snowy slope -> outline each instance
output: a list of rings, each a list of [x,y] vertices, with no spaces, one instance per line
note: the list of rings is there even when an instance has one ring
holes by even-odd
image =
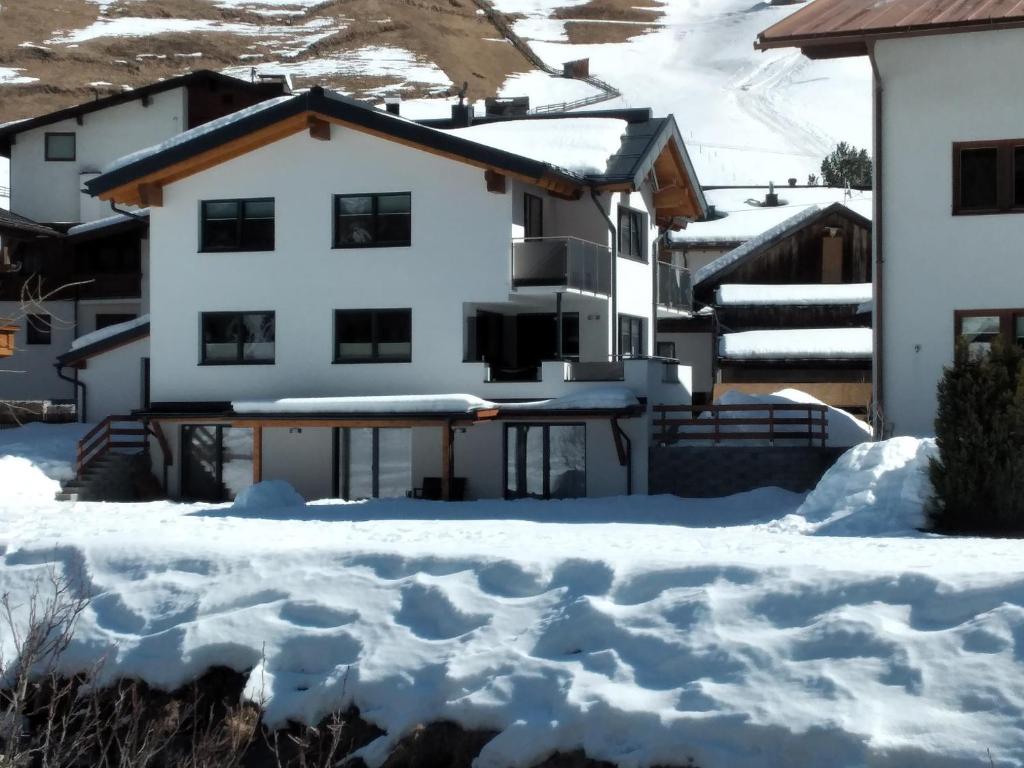
[[[911,501],[924,449],[913,442],[850,453],[817,494],[858,526],[861,537],[810,536],[823,520],[819,504],[773,488],[724,500],[691,501],[664,497],[550,502],[441,504],[421,501],[302,504],[279,485],[252,491],[244,506],[73,504],[10,495],[11,484],[0,485],[0,590],[23,596],[51,563],[85,572],[92,598],[67,661],[70,669],[105,652],[105,675],[134,674],[158,686],[174,687],[218,663],[251,672],[248,694],[266,702],[269,723],[298,718],[315,723],[326,711],[351,704],[388,732],[363,752],[370,766],[379,766],[396,740],[420,723],[443,719],[499,732],[474,763],[482,768],[526,768],[556,750],[578,749],[623,766],[684,765],[690,756],[703,768],[1024,767],[1024,587],[1019,540],[944,539],[895,529],[913,516],[895,517],[860,491]],[[877,529],[901,534],[899,538],[871,537]],[[0,633],[0,655],[10,639]]]
[[[593,73],[620,89],[624,98],[595,106],[595,110],[615,106],[652,107],[657,114],[675,113],[703,184],[782,184],[791,176],[804,183],[809,173],[819,173],[821,160],[840,139],[870,149],[870,67],[864,59],[811,62],[796,51],[755,52],[752,45],[758,33],[803,6],[799,5],[774,6],[743,0],[671,0],[665,3],[656,31],[619,44],[570,45],[560,33],[566,22],[549,18],[554,8],[574,5],[566,0],[499,0],[500,10],[527,14],[515,28],[550,65],[589,56]],[[563,99],[548,91],[543,80],[534,80],[534,103]],[[505,84],[505,94],[522,93],[528,82],[518,78]]]

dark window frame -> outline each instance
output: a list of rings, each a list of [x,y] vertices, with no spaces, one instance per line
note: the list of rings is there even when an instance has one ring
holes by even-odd
[[[199,366],[265,365],[276,365],[276,310],[246,310],[244,311],[208,311],[200,312],[199,333]],[[269,315],[273,318],[274,328],[274,356],[270,359],[244,359],[244,347],[247,342],[241,336],[236,340],[237,350],[236,358],[231,360],[206,360],[206,341],[204,335],[205,318],[210,317],[237,317],[241,321],[245,315]]]
[[[678,359],[676,352],[676,341],[656,341],[656,356],[660,358],[671,359]],[[663,354],[663,347],[665,351],[670,353],[668,354]]]
[[[271,252],[276,250],[276,199],[271,197],[210,199],[200,201],[199,228],[199,253],[232,253]],[[206,223],[206,209],[209,204],[235,203],[238,207],[235,221],[236,227],[236,241],[234,245],[215,247],[207,245],[205,233]],[[274,215],[271,220],[273,225],[272,230],[271,241],[268,247],[243,247],[243,230],[245,218],[244,212],[246,203],[268,203],[274,204]]]
[[[647,232],[647,215],[644,211],[620,204],[618,205],[617,220],[618,255],[644,264],[649,263],[646,232]],[[629,249],[623,247],[623,235],[628,231]],[[628,228],[623,228],[623,220],[625,216],[629,222]]]
[[[523,194],[523,217],[524,239],[536,239],[543,238],[544,234],[544,213],[543,198],[525,191]],[[536,206],[536,211],[532,211],[532,206]],[[534,219],[535,213],[537,219],[535,223]]]
[[[52,336],[53,328],[53,318],[52,314],[46,313],[32,313],[25,316],[26,334],[26,345],[39,346],[50,346],[53,342]]]
[[[510,488],[508,472],[509,462],[509,431],[522,427],[538,428],[542,430],[542,498],[546,500],[551,498],[550,427],[563,427],[582,428],[584,436],[583,449],[584,496],[578,498],[586,498],[589,457],[587,445],[587,422],[546,422],[515,421],[503,423],[502,440],[503,496],[506,500],[511,500],[523,498],[534,498],[527,495],[513,495]]]
[[[1004,343],[1011,344],[1016,344],[1015,321],[1018,317],[1024,319],[1024,307],[1018,308],[980,309],[954,310],[954,348],[960,341],[963,335],[962,331],[963,319],[974,317],[998,317],[1000,322],[999,336],[1003,339]]]
[[[379,307],[377,308],[335,309],[333,313],[334,326],[332,363],[337,365],[360,364],[388,364],[392,363],[405,364],[412,362],[413,335],[412,324],[412,309],[404,307]],[[355,315],[360,314],[367,314],[371,316],[371,342],[372,351],[369,356],[353,357],[341,357],[338,353],[338,322],[341,314]],[[404,311],[408,316],[409,338],[409,354],[406,358],[389,357],[381,358],[378,346],[380,344],[379,335],[378,314],[383,313],[395,313]]]
[[[351,501],[363,499],[350,499],[352,475],[350,442],[352,427],[333,427],[332,432],[332,493],[334,498]],[[380,431],[387,429],[401,429],[410,433],[410,449],[413,436],[411,427],[368,427],[372,431],[371,442],[371,496],[366,498],[380,498]],[[412,455],[410,455],[410,484],[414,486]],[[343,469],[342,462],[343,457],[347,460]],[[414,490],[410,486],[409,493]]]
[[[952,197],[952,215],[959,216],[1009,214],[1024,214],[1024,202],[1017,204],[1015,187],[1016,167],[1015,150],[1019,148],[1024,149],[1024,138],[1018,139],[985,140],[960,142],[954,142],[952,146],[952,166],[953,174]],[[996,198],[997,202],[995,207],[972,207],[964,206],[962,200],[962,153],[968,150],[993,149],[997,151],[996,168]]]
[[[77,134],[74,132],[46,132],[44,135],[44,159],[48,162],[73,162],[77,160]],[[74,146],[71,157],[55,157],[51,152],[50,139],[53,137],[68,137],[72,137]]]
[[[629,314],[619,313],[616,328],[620,342],[619,357],[642,358],[647,355],[647,335],[646,318]],[[637,356],[631,352],[627,355],[622,348],[621,341],[623,334],[623,321],[629,322],[631,326],[635,323],[639,326],[640,351]],[[633,336],[634,327],[629,329],[631,339]]]
[[[413,196],[411,191],[381,193],[355,193],[335,194],[332,198],[332,250],[348,250],[376,248],[404,248],[411,247],[413,222],[412,221],[412,208]],[[368,215],[373,217],[374,225],[374,241],[366,243],[339,243],[339,203],[341,199],[367,197],[372,199],[372,212]],[[379,198],[407,196],[409,200],[409,211],[407,215],[409,220],[409,236],[407,241],[380,241],[376,240],[378,230]]]

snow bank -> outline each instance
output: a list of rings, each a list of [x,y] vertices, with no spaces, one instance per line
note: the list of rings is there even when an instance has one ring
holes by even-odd
[[[268,480],[246,487],[235,499],[232,505],[232,509],[238,511],[251,511],[297,507],[305,506],[305,501],[289,482],[278,480]]]
[[[839,359],[868,358],[872,357],[873,341],[872,328],[825,328],[821,329],[796,329],[748,331],[722,334],[719,343],[719,354],[728,359]]]
[[[77,225],[68,229],[66,234],[70,237],[87,233],[118,225],[141,217],[148,218],[149,214],[149,208],[143,208],[136,211],[134,215],[130,215],[121,213]]]
[[[872,283],[856,283],[854,284],[791,284],[775,285],[753,284],[724,284],[719,287],[716,294],[716,303],[721,306],[754,306],[777,305],[797,306],[814,305],[858,305],[872,300]]]
[[[81,336],[73,340],[70,347],[71,350],[76,350],[104,340],[110,338],[119,334],[145,325],[150,322],[150,318],[149,314],[145,314],[133,319],[120,323],[114,324]]]
[[[933,490],[927,474],[929,458],[938,455],[934,439],[919,439],[908,437],[898,437],[885,441],[857,445],[847,452],[825,475],[795,514],[807,524],[807,532],[832,536],[897,536],[914,534],[926,524],[924,508]]]
[[[94,425],[86,424],[53,424],[31,423],[17,428],[0,430],[0,458],[14,457],[28,461],[44,476],[57,481],[71,478],[74,474],[73,466],[76,457],[78,440]],[[4,481],[0,483],[0,503],[17,484]],[[18,467],[24,468],[19,460],[8,465],[16,472]],[[27,478],[25,483],[32,483],[31,478]]]
[[[844,410],[828,406],[827,413],[828,437],[827,444],[831,447],[843,447],[857,445],[871,439],[872,435],[871,427]],[[809,404],[824,405],[823,402],[800,390],[787,388],[768,395],[754,395],[732,390],[727,391],[715,401],[724,405],[793,404]],[[721,414],[723,418],[733,418],[739,421],[752,418],[768,418],[768,410],[764,411],[747,411]],[[776,426],[778,432],[794,431],[806,433],[806,428],[802,426],[792,427]],[[733,428],[724,426],[721,431],[746,431],[748,427],[740,426]],[[754,445],[757,441],[744,441],[744,445]]]
[[[15,503],[27,503],[53,499],[61,486],[59,481],[49,476],[37,465],[28,459],[16,456],[4,455],[0,457],[0,500]]]
[[[516,120],[485,124],[444,131],[454,136],[559,167],[582,175],[605,173],[610,156],[618,152],[627,127],[626,121],[612,118],[555,118],[540,120]]]

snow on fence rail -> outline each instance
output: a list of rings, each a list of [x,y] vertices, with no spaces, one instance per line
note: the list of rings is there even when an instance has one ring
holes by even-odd
[[[791,445],[796,441],[806,440],[808,446],[827,447],[828,433],[828,406],[821,404],[765,404],[654,405],[654,444],[663,446],[692,441],[712,441],[714,445],[735,441],[766,441],[771,447],[780,439]]]

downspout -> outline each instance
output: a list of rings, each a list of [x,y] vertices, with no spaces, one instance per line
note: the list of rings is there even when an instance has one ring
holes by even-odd
[[[872,314],[874,362],[872,425],[876,439],[884,439],[887,429],[884,402],[885,368],[884,347],[884,267],[885,263],[884,240],[884,186],[883,182],[884,162],[883,122],[884,86],[876,57],[875,42],[871,41],[868,48],[868,53],[873,75],[873,123],[874,145],[873,212],[874,251],[874,305]]]
[[[75,387],[80,388],[81,398],[81,405],[79,423],[87,423],[87,391],[86,384],[78,379],[77,368],[73,379],[63,374],[64,365],[59,362],[54,364],[58,378],[70,383]]]
[[[605,222],[611,236],[611,295],[610,299],[612,350],[611,356],[612,360],[618,360],[619,342],[617,310],[617,232],[609,213],[605,211],[598,198],[598,193],[594,187],[590,187],[590,196]]]

